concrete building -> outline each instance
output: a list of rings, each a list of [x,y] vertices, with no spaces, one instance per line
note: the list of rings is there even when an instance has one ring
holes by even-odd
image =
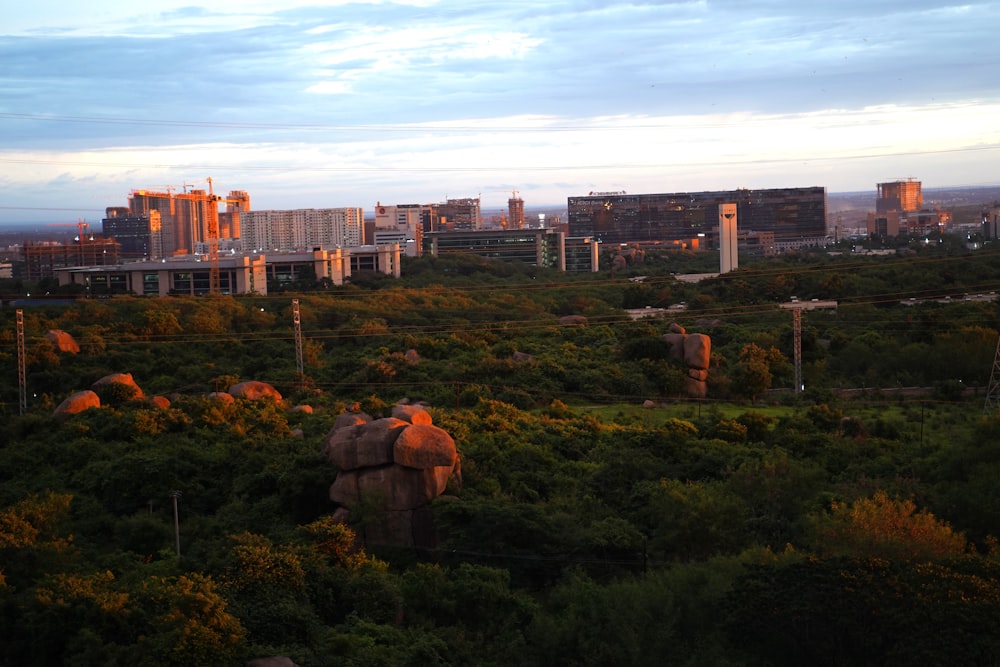
[[[878,238],[894,237],[902,234],[917,235],[924,235],[946,229],[951,223],[951,213],[943,210],[932,210],[924,207],[920,180],[909,179],[905,181],[899,181],[877,184],[876,210],[867,215],[867,230],[869,237]]]
[[[383,205],[379,202],[375,206],[375,214],[370,228],[366,228],[364,244],[383,245],[390,243],[399,243],[407,255],[414,255],[418,253],[422,243],[425,221],[429,219],[429,206],[414,204],[392,205]]]
[[[598,270],[599,243],[590,238],[568,238],[564,233],[545,229],[527,229],[509,230],[477,230],[428,232],[424,236],[423,253],[438,256],[449,254],[471,254],[503,261],[520,261],[526,264],[545,267],[563,271],[589,272]]]
[[[483,225],[479,198],[463,198],[461,199],[449,199],[443,204],[433,205],[431,209],[431,217],[429,229],[425,227],[425,231],[457,231],[480,230]]]
[[[51,242],[25,242],[21,249],[25,267],[25,279],[32,281],[55,276],[57,271],[69,267],[94,266],[104,266],[116,264],[120,261],[119,256],[119,244],[113,239],[97,237],[92,238],[84,235],[70,244]]]
[[[74,267],[57,270],[56,275],[60,285],[82,285],[90,295],[132,294],[144,296],[195,295],[209,294],[210,289],[209,262],[194,256],[134,262],[113,265]],[[224,294],[267,294],[266,259],[262,256],[232,256],[220,258],[220,291]]]
[[[774,234],[776,246],[783,249],[822,245],[826,243],[826,192],[824,187],[807,187],[755,190],[745,189],[704,192],[630,195],[624,192],[591,192],[587,196],[568,197],[569,236],[591,237],[602,243],[627,243],[662,244],[689,247],[701,246],[699,239],[718,241],[718,205],[735,202],[740,229],[749,232],[770,232]]]
[[[220,294],[266,294],[270,288],[279,289],[300,280],[312,283],[325,281],[331,285],[343,285],[355,272],[374,271],[399,278],[401,249],[397,245],[361,247],[349,250],[338,249],[258,254],[222,255],[219,262]],[[132,294],[141,296],[204,295],[210,292],[210,268],[206,257],[189,256],[98,266],[75,266],[56,269],[53,273],[61,285],[82,285],[90,295]]]
[[[270,210],[249,211],[240,213],[241,233],[241,247],[244,252],[257,252],[308,250],[317,247],[344,248],[361,246],[364,217],[362,208],[330,208],[324,209]]]

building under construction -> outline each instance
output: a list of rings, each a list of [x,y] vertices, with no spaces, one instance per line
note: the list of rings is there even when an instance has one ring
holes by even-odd
[[[128,218],[139,220],[148,219],[150,239],[143,245],[158,254],[149,254],[151,258],[191,254],[195,252],[196,244],[210,244],[220,238],[240,238],[240,213],[250,210],[250,198],[246,191],[231,191],[227,197],[221,197],[214,194],[210,186],[209,191],[198,189],[176,193],[172,187],[163,191],[143,190],[134,190],[129,194]],[[226,204],[226,212],[219,212],[219,205]],[[160,216],[158,229],[153,219],[156,215]]]
[[[25,267],[25,280],[34,281],[55,276],[57,270],[71,267],[112,265],[119,263],[119,245],[115,239],[78,235],[72,243],[46,242],[25,242],[22,251]]]

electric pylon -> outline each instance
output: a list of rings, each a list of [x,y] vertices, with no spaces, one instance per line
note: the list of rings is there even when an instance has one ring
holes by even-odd
[[[19,394],[19,414],[24,415],[27,411],[26,369],[26,356],[24,338],[24,323],[23,310],[17,309],[16,314],[17,338],[18,370]]]
[[[984,409],[984,413],[989,413],[996,412],[1000,404],[1000,337],[998,337],[997,347],[995,352],[993,364],[985,400]]]

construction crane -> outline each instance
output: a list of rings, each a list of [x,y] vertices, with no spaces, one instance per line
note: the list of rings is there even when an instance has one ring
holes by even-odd
[[[77,227],[78,231],[78,235],[75,240],[79,242],[79,261],[81,265],[84,263],[84,256],[83,247],[85,239],[85,230],[89,227],[89,223],[84,222],[82,218],[78,218],[78,223],[49,223],[45,226],[60,227]]]
[[[216,205],[209,212],[209,218],[206,224],[210,270],[210,294],[218,294],[221,290],[220,260],[219,253],[219,227],[218,204],[225,203],[234,203],[243,204],[243,200],[214,195],[213,180],[210,176],[205,179],[209,187],[208,200]]]

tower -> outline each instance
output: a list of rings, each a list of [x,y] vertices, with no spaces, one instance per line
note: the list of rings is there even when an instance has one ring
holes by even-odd
[[[738,268],[737,208],[736,203],[723,203],[718,206],[719,215],[720,273],[726,273]]]
[[[522,229],[525,227],[524,202],[518,195],[517,191],[513,190],[511,199],[508,199],[508,229]]]

